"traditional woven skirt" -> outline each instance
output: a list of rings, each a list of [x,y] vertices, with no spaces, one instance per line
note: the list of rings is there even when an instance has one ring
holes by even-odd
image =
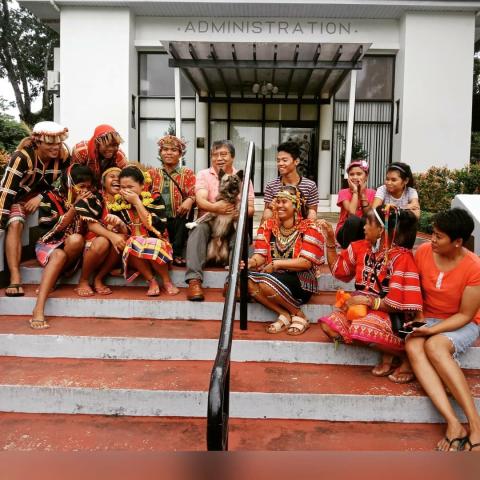
[[[48,264],[51,255],[55,249],[59,248],[63,249],[64,240],[60,240],[62,241],[48,242],[46,243],[38,241],[35,246],[35,251],[38,262],[44,267]],[[62,276],[67,277],[72,275],[80,268],[82,261],[82,256],[79,256],[75,263],[67,269],[62,271]]]
[[[396,350],[400,351],[404,349],[404,341],[395,335],[392,330],[391,323],[388,313],[369,309],[366,316],[352,321],[347,320],[345,311],[336,310],[327,317],[321,317],[318,321],[324,323],[340,335],[345,343],[349,344],[355,341],[367,344],[377,344],[392,350]]]
[[[270,287],[283,299],[291,305],[296,308],[300,307],[303,304],[307,303],[313,293],[303,290],[297,273],[293,272],[274,272],[270,274],[268,273],[250,271],[248,274],[249,279],[256,283],[264,283]]]
[[[135,279],[139,274],[139,272],[130,270],[128,268],[128,259],[130,255],[140,259],[152,261],[160,265],[164,265],[170,263],[173,258],[173,253],[172,248],[169,242],[163,239],[150,237],[134,236],[128,239],[122,256],[122,260],[124,269],[124,275],[127,281],[129,282]]]

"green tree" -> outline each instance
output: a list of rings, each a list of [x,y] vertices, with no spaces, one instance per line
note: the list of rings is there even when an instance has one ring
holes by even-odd
[[[47,71],[53,67],[53,48],[59,44],[59,38],[58,34],[45,25],[26,9],[17,6],[10,0],[1,0],[0,15],[0,77],[8,79],[14,91],[16,105],[19,111],[20,119],[28,125],[32,125],[38,121],[51,119],[53,111],[52,100],[47,93]],[[42,98],[42,109],[37,112],[32,112],[32,101],[41,96]]]

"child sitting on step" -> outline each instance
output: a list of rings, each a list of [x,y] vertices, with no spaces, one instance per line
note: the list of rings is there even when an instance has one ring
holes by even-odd
[[[97,193],[89,198],[81,201],[75,206],[82,219],[88,222],[88,232],[85,238],[85,251],[81,274],[78,286],[75,290],[80,297],[89,297],[95,294],[104,295],[109,295],[113,292],[104,282],[104,277],[120,263],[121,256],[126,245],[127,227],[123,224],[124,230],[120,231],[119,226],[109,225],[108,220],[118,224],[122,223],[118,217],[108,213],[107,204],[113,202],[115,197],[120,191],[119,176],[122,168],[112,167],[103,172],[101,176],[101,192]],[[92,286],[89,281],[93,274]]]
[[[167,220],[165,214],[165,207],[161,195],[145,191],[145,174],[138,166],[128,166],[122,170],[119,176],[120,184],[120,194],[115,196],[113,202],[107,204],[108,211],[120,219],[121,223],[120,227],[126,226],[130,235],[126,242],[122,257],[125,278],[130,282],[140,274],[145,278],[149,285],[147,296],[159,296],[160,288],[155,277],[154,272],[159,274],[163,282],[163,290],[170,295],[175,295],[179,293],[179,289],[173,284],[169,276],[168,265],[173,259],[172,247],[168,240],[166,229]]]
[[[56,190],[43,192],[39,209],[39,227],[43,230],[43,234],[38,241],[35,248],[37,259],[44,268],[36,302],[30,321],[30,326],[35,329],[43,329],[49,327],[44,315],[45,303],[57,280],[61,273],[65,275],[73,274],[79,268],[85,241],[86,225],[75,208],[78,203],[92,196],[94,177],[93,173],[88,167],[76,164],[69,167],[63,172],[60,178],[60,187]]]

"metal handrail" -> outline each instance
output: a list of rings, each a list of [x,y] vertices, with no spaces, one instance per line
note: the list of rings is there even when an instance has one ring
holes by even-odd
[[[240,209],[229,273],[227,279],[228,284],[216,357],[211,374],[208,398],[207,429],[207,450],[228,450],[229,395],[230,391],[230,362],[236,301],[236,292],[239,275],[241,275],[240,284],[240,329],[247,330],[247,292],[248,272],[246,267],[248,260],[248,232],[247,228],[248,212],[248,201],[249,185],[253,174],[254,154],[254,142],[249,142],[246,164],[244,170],[244,178],[241,196]],[[241,271],[240,266],[241,258],[246,266]]]

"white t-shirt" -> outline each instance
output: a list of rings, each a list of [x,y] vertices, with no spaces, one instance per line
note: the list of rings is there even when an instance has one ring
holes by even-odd
[[[405,190],[400,198],[395,198],[390,194],[388,193],[385,185],[381,185],[376,191],[375,198],[378,198],[382,200],[383,204],[392,204],[402,209],[406,208],[409,203],[413,200],[418,198],[418,194],[416,189],[409,187]]]

